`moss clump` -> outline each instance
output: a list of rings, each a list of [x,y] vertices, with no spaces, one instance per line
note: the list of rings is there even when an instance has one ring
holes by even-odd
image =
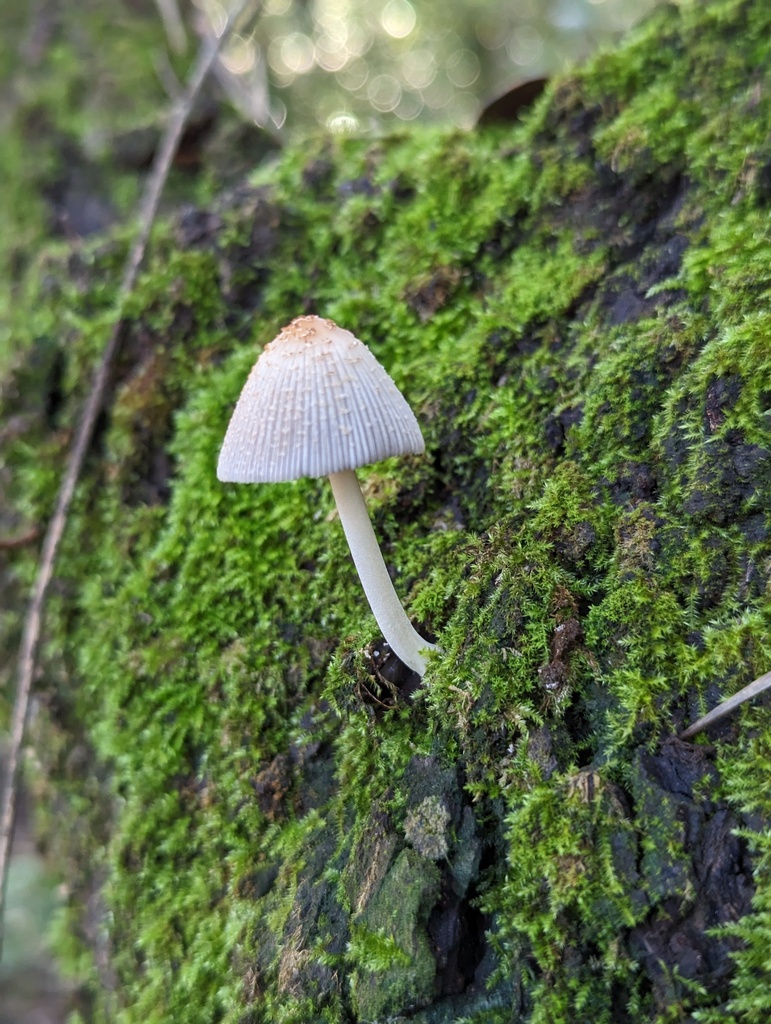
[[[418,131],[384,139],[320,141],[291,152],[235,192],[158,226],[152,260],[137,290],[111,401],[78,493],[51,605],[36,734],[49,800],[44,830],[60,864],[76,862],[65,926],[71,958],[94,991],[96,1021],[342,1022],[409,1015],[415,1020],[682,1021],[730,1010],[745,1024],[765,1022],[763,952],[769,941],[765,852],[768,713],[761,707],[744,712],[695,747],[667,741],[691,718],[768,668],[771,657],[771,472],[767,145],[771,100],[759,70],[771,60],[771,13],[761,0],[716,0],[662,9],[623,47],[554,85],[521,125],[470,134]],[[259,347],[300,311],[322,312],[353,328],[385,364],[414,406],[426,434],[428,458],[384,463],[367,474],[374,524],[408,609],[441,644],[420,689],[384,656],[322,481],[256,488],[217,485],[212,468],[231,408]],[[2,385],[2,415],[17,424],[3,442],[3,521],[18,527],[45,520],[94,354],[110,320],[121,244],[101,242],[73,257],[51,252],[23,282],[24,311]],[[421,807],[448,814],[432,859],[414,841]],[[33,551],[15,550],[4,572],[18,594],[33,572]],[[0,623],[6,648],[18,627],[19,601]],[[86,907],[100,907],[97,933]]]
[[[570,1019],[577,1009],[600,1020],[610,1020],[614,985],[634,993],[637,969],[620,937],[645,918],[650,909],[636,864],[636,840],[623,793],[590,769],[533,788],[508,817],[508,868],[504,884],[487,898],[487,906],[500,914],[501,932],[497,939],[508,953],[524,941],[542,973],[530,992],[531,1010],[529,1017],[533,1022]],[[647,1018],[644,1007],[638,1004],[638,1012]]]

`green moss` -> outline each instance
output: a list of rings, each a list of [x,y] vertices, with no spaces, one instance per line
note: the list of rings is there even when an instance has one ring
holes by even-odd
[[[730,1002],[720,1012],[710,1009],[697,1012],[694,1018],[705,1024],[715,1024],[727,1010],[736,1020],[749,1024],[765,1020],[769,1011],[768,987],[769,967],[767,936],[770,925],[768,895],[769,843],[768,831],[759,832],[747,829],[745,836],[754,854],[757,888],[753,903],[753,912],[741,920],[722,925],[720,932],[724,938],[739,940],[739,952],[735,954],[738,968]],[[766,819],[769,811],[767,791],[758,785],[757,772],[769,764],[768,734],[761,726],[740,749],[721,751],[719,766],[727,778],[731,801],[745,812]],[[762,713],[749,712],[754,718],[763,717]]]
[[[769,938],[765,844],[768,716],[761,708],[739,714],[735,730],[716,736],[717,773],[697,748],[663,743],[689,719],[767,669],[771,655],[769,390],[768,97],[755,78],[770,57],[771,17],[762,2],[722,1],[660,10],[628,44],[555,85],[522,124],[479,133],[418,130],[379,140],[321,140],[291,151],[217,210],[193,245],[177,223],[158,224],[151,260],[126,308],[130,322],[107,411],[76,498],[49,612],[36,739],[49,802],[44,827],[56,859],[98,865],[98,881],[82,869],[73,884],[65,955],[97,991],[95,1020],[331,1023],[414,1013],[420,1022],[597,1019],[680,1020],[730,1004],[738,1019],[760,1022],[766,1004],[753,988]],[[386,365],[415,408],[427,438],[426,458],[389,461],[361,473],[377,533],[408,613],[439,642],[418,692],[372,654],[382,649],[323,480],[262,487],[220,486],[213,472],[232,405],[261,346],[300,310],[320,311],[352,327]],[[46,521],[92,365],[112,321],[125,235],[69,255],[50,249],[17,282],[18,307],[3,310],[2,415],[21,424],[2,449],[3,529]],[[723,923],[690,844],[702,851],[718,824],[726,860],[745,881],[733,926],[702,959],[735,957],[732,980],[690,970],[691,913]],[[75,942],[98,898],[109,939],[109,974]],[[6,577],[16,596],[33,576],[33,551],[13,551]],[[755,903],[749,906],[750,858],[726,839],[734,827],[753,834]],[[0,645],[11,650],[22,602],[0,620]],[[658,936],[671,920],[676,941],[659,957]]]
[[[594,772],[575,773],[554,785],[535,787],[508,817],[508,865],[506,882],[486,898],[487,906],[501,912],[502,930],[498,938],[507,950],[513,948],[505,940],[526,941],[542,974],[532,994],[532,1021],[571,1020],[577,1016],[610,1021],[610,991],[619,978],[628,984],[636,970],[618,940],[622,931],[642,919],[647,909],[642,891],[637,889],[635,838],[618,793]],[[588,939],[593,955],[587,960],[579,950]]]

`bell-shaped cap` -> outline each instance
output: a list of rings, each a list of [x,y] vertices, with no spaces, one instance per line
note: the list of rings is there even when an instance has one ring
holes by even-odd
[[[220,480],[235,482],[279,482],[306,476],[316,477],[349,470],[392,456],[424,452],[425,444],[414,414],[388,374],[362,342],[330,320],[307,315],[293,320],[262,352],[248,378],[233,413],[219,456],[217,475]]]

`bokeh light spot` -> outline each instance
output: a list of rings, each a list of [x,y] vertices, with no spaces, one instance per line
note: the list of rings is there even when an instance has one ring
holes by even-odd
[[[422,94],[425,104],[433,110],[439,110],[446,106],[450,101],[454,90],[445,76],[438,75],[424,90]]]
[[[460,92],[453,97],[453,103],[450,112],[450,120],[458,127],[467,130],[473,128],[479,115],[480,104],[477,98],[471,92]]]
[[[402,92],[399,103],[394,111],[395,115],[400,119],[404,121],[411,121],[418,117],[423,110],[424,104],[419,94],[414,92]]]
[[[517,28],[510,38],[507,44],[507,51],[512,60],[519,65],[528,66],[537,62],[543,53],[544,45],[542,36],[537,30],[527,25],[522,25]]]
[[[287,106],[278,98],[271,99],[270,116],[273,123],[277,129],[281,129],[285,124],[287,116]]]
[[[461,49],[452,54],[447,65],[447,73],[451,82],[460,89],[465,89],[471,86],[479,77],[481,69],[479,60],[475,53],[468,49]]]
[[[342,111],[338,111],[329,116],[326,121],[326,126],[329,131],[336,134],[349,134],[357,131],[359,127],[359,122],[357,118],[348,112]]]
[[[411,88],[419,91],[424,89],[433,81],[437,72],[435,60],[429,49],[416,48],[408,51],[401,56],[401,73],[406,84]]]
[[[380,20],[384,31],[393,38],[402,39],[410,35],[415,27],[417,19],[416,13],[411,3],[406,0],[390,0],[382,12]]]
[[[398,105],[402,95],[401,86],[393,76],[388,74],[381,74],[372,79],[368,87],[368,97],[373,107],[381,113],[392,112]]]
[[[350,53],[355,56],[361,56],[369,50],[374,41],[372,32],[362,24],[355,24],[350,27],[347,43],[347,47]]]
[[[357,57],[347,63],[337,74],[337,80],[348,92],[356,92],[363,88],[366,83],[369,76],[369,67],[366,61],[359,57]]]
[[[349,13],[344,5],[326,0],[325,4],[318,2],[314,4],[314,21],[318,31],[317,33],[327,37],[337,46],[345,46],[349,32]]]
[[[282,53],[283,36],[278,36],[271,41],[268,47],[267,54],[268,63],[272,71],[279,75],[287,74],[288,70],[283,60]]]
[[[551,20],[556,27],[564,31],[573,32],[586,28],[588,22],[588,13],[583,5],[578,5],[570,0],[559,0],[552,13]]]
[[[199,9],[203,11],[209,22],[213,32],[218,38],[222,33],[227,23],[228,14],[226,10],[218,0],[195,0],[195,4]]]
[[[247,73],[255,67],[257,60],[257,52],[254,42],[250,39],[236,36],[231,40],[221,58],[222,63],[228,71],[235,75],[242,75]]]
[[[315,51],[316,61],[320,67],[327,71],[336,72],[342,69],[349,60],[350,55],[345,45],[335,41],[325,34],[316,38]]]
[[[315,50],[312,42],[305,34],[298,32],[293,32],[283,38],[280,49],[280,53],[283,64],[291,72],[295,74],[303,74],[307,72],[313,67],[315,60]]]
[[[502,19],[491,14],[487,14],[479,19],[475,25],[474,30],[477,40],[485,49],[493,51],[499,49],[506,43],[507,31],[505,23]]]

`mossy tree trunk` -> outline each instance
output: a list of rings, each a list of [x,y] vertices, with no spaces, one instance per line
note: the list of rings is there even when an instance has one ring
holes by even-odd
[[[661,8],[625,45],[554,84],[521,123],[465,134],[421,130],[376,140],[340,139],[298,146],[239,188],[160,225],[151,263],[130,306],[131,324],[59,566],[33,730],[46,845],[68,881],[68,910],[59,945],[94,993],[94,1021],[157,1022],[551,1021],[720,1021],[766,1022],[771,1011],[770,724],[767,705],[749,708],[692,745],[674,737],[695,716],[769,668],[771,611],[771,10],[765,0],[716,0]],[[288,319],[307,311],[330,316],[367,341],[413,404],[426,436],[428,457],[377,465],[361,476],[378,535],[408,612],[441,646],[421,684],[390,657],[365,606],[324,481],[250,488],[216,483],[213,467],[229,414],[255,355]],[[110,322],[122,237],[42,255],[7,316],[17,347],[3,362],[3,525],[21,531],[45,520],[94,356]],[[14,597],[2,620],[4,644],[12,644],[35,555],[28,547],[4,551],[4,579]]]

